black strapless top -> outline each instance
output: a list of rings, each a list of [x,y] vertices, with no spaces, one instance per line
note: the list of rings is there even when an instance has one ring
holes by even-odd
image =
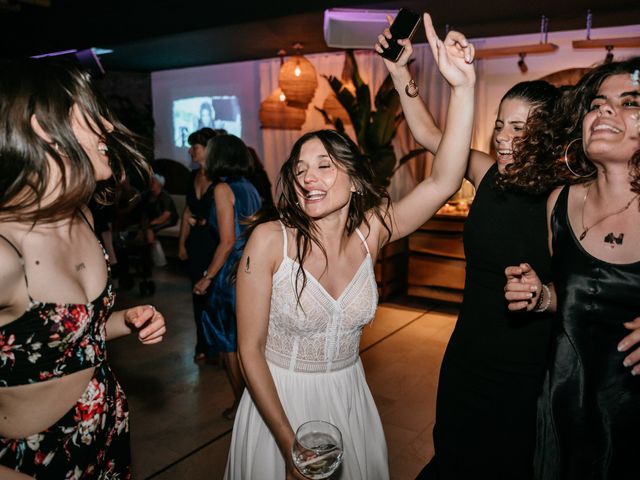
[[[0,327],[0,386],[13,386],[36,383],[63,376],[101,364],[106,358],[106,324],[115,300],[107,252],[102,248],[107,264],[108,274],[107,283],[102,293],[93,301],[86,304],[76,304],[41,302],[33,300],[29,294],[29,305],[27,311],[17,319]],[[12,246],[24,264],[23,256],[15,246],[4,237],[0,236]],[[25,271],[25,281],[28,285]]]

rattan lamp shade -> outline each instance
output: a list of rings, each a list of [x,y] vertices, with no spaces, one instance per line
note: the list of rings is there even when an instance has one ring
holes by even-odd
[[[316,69],[311,62],[301,55],[297,54],[283,63],[279,73],[279,87],[286,96],[286,102],[289,106],[306,109],[313,97],[316,89],[318,85]]]
[[[294,130],[300,130],[306,119],[306,110],[289,106],[285,101],[281,100],[282,91],[278,87],[273,93],[262,102],[259,112],[259,116],[261,124],[261,128],[281,129]]]

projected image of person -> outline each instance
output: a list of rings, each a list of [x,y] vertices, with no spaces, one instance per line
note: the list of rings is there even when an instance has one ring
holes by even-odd
[[[108,363],[106,341],[134,333],[144,345],[162,341],[166,326],[162,314],[148,304],[114,312],[115,296],[107,253],[97,237],[88,205],[99,183],[112,177],[121,182],[125,169],[144,171],[148,169],[130,131],[116,120],[95,95],[89,76],[73,67],[43,60],[22,60],[3,63],[0,69],[0,479],[131,478],[128,408],[126,398]]]
[[[206,171],[213,184],[213,203],[208,219],[208,226],[218,237],[219,241],[210,263],[204,271],[201,278],[193,287],[193,292],[197,295],[206,295],[206,302],[202,316],[203,328],[220,353],[234,396],[234,404],[223,412],[223,416],[228,419],[233,419],[244,388],[244,383],[237,354],[235,288],[235,269],[245,246],[246,238],[243,233],[246,228],[246,219],[257,212],[261,203],[259,193],[247,178],[251,174],[252,161],[249,151],[241,139],[233,135],[219,135],[208,141],[206,152]]]
[[[215,128],[215,111],[211,103],[207,101],[202,103],[200,107],[200,113],[198,119],[197,125],[197,129],[205,128]]]

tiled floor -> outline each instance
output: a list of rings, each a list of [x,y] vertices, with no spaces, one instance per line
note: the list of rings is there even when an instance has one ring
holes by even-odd
[[[132,447],[135,479],[181,480],[220,479],[223,475],[233,422],[223,419],[221,413],[233,400],[223,369],[216,366],[197,366],[192,361],[195,334],[192,316],[190,288],[181,265],[170,265],[154,271],[157,290],[153,297],[140,297],[135,290],[118,294],[117,307],[122,308],[139,303],[152,303],[166,315],[169,332],[163,344],[145,347],[138,343],[134,336],[115,340],[109,345],[111,365],[128,395],[131,413]],[[361,354],[367,378],[381,415],[389,450],[391,478],[397,480],[412,480],[433,452],[431,433],[433,425],[437,378],[443,352],[456,320],[457,309],[414,299],[405,299],[401,302],[380,304],[374,323],[365,329],[361,345]]]

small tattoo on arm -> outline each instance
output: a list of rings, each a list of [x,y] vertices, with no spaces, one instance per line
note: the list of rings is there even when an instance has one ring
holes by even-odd
[[[86,269],[86,267],[84,263],[82,262],[75,266],[76,271],[78,272],[82,270]]]
[[[245,273],[251,273],[250,266],[250,258],[251,257],[247,256],[245,266]]]

